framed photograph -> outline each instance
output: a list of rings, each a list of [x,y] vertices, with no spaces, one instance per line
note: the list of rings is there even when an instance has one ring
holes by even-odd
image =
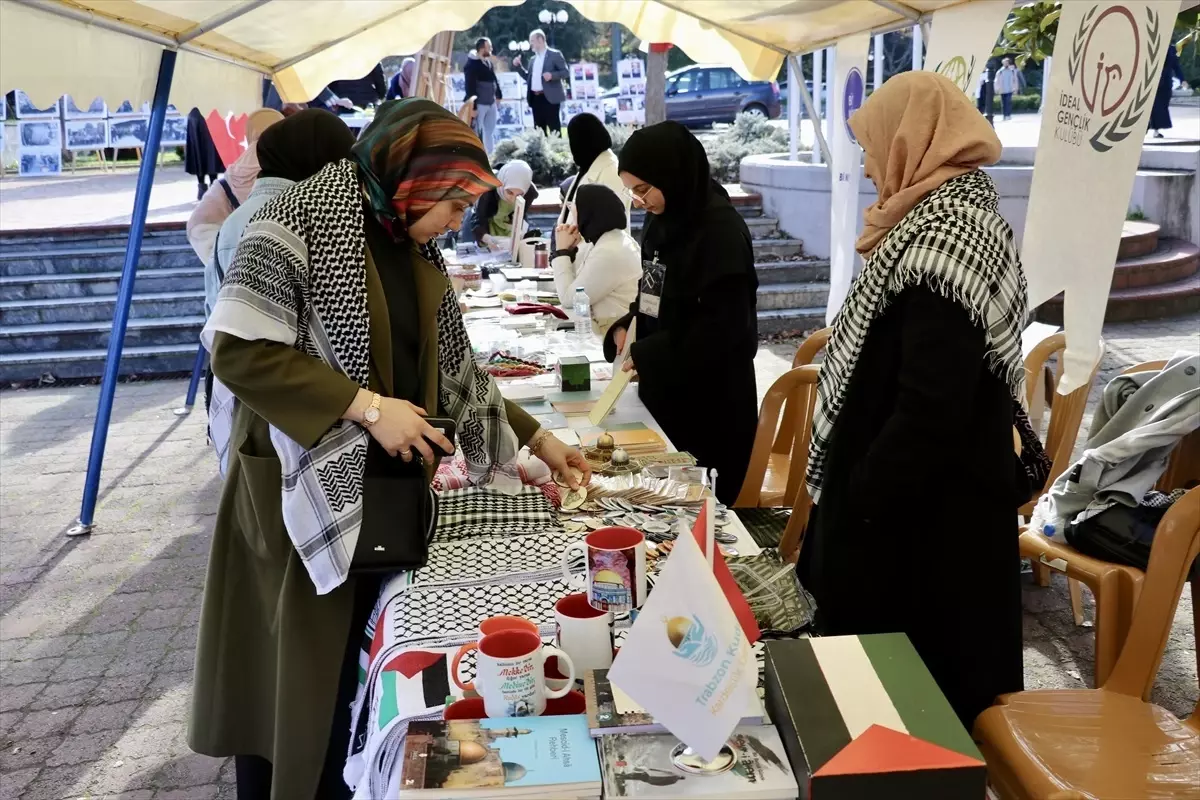
[[[19,119],[58,119],[60,111],[59,104],[57,100],[50,107],[40,108],[22,91],[16,89],[15,96],[15,116]]]
[[[21,152],[19,158],[19,175],[26,176],[60,175],[62,171],[62,163],[61,152],[55,151],[53,152]]]
[[[506,126],[521,126],[521,113],[520,104],[516,101],[506,100],[497,103],[497,125],[501,127]]]
[[[575,64],[573,67],[573,79],[576,81],[582,81],[586,79],[584,77],[585,73],[584,66],[581,64]]]
[[[495,130],[495,134],[497,142],[513,138],[518,135],[524,130],[524,126],[498,126]]]
[[[19,142],[22,149],[33,148],[61,149],[62,143],[60,121],[56,120],[23,121],[19,123]]]
[[[131,102],[127,100],[124,101],[115,109],[110,110],[109,118],[128,118],[141,116],[141,112],[134,109]]]
[[[629,79],[633,77],[632,68],[633,70],[632,62],[628,60],[624,60],[619,63],[620,71],[620,78]]]
[[[596,65],[592,64],[584,64],[584,80],[589,81],[595,81],[597,77]]]
[[[133,118],[110,120],[110,148],[141,148],[145,146],[148,135],[149,117],[137,117]]]
[[[182,147],[186,145],[187,135],[187,118],[180,116],[167,116],[164,120],[164,124],[159,147]]]
[[[140,114],[148,116],[151,114],[151,103],[147,101],[142,104]],[[176,106],[172,104],[168,104],[166,111],[167,115],[177,115],[180,113]]]
[[[95,120],[69,120],[64,123],[67,150],[98,150],[108,147],[108,121],[100,118]]]
[[[454,73],[447,76],[450,97],[449,99],[460,103],[465,101],[465,76],[461,73]]]
[[[71,96],[65,95],[63,99],[63,115],[66,120],[90,118],[95,119],[104,119],[107,115],[108,110],[105,101],[101,98],[95,98],[85,110],[78,107]]]
[[[505,99],[518,99],[525,96],[523,88],[524,83],[517,73],[510,72],[500,73],[497,76],[501,86],[502,93]]]
[[[636,78],[640,78],[642,75],[642,62],[639,60],[632,60],[632,77]]]

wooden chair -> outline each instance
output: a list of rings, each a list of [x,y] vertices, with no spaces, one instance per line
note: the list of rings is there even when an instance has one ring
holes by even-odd
[[[1188,720],[1182,722],[1165,709],[1143,701],[1153,682],[1164,651],[1183,583],[1200,549],[1200,488],[1192,489],[1169,510],[1157,529],[1143,588],[1129,632],[1129,638],[1108,681],[1100,689],[1023,691],[999,697],[998,704],[980,714],[974,725],[974,735],[987,762],[990,782],[1003,800],[1086,800],[1090,798],[1194,798],[1200,795],[1200,703]]]
[[[1057,398],[1050,405],[1050,418],[1044,446],[1053,463],[1047,482],[1028,503],[1019,510],[1022,517],[1028,518],[1040,497],[1049,489],[1055,479],[1071,466],[1073,452],[1091,388],[1099,367],[1099,358],[1087,383],[1066,396]],[[1052,395],[1062,375],[1063,360],[1062,355],[1066,347],[1065,333],[1059,332],[1049,336],[1036,346],[1025,359],[1026,383],[1026,407],[1033,408],[1039,390]],[[1075,622],[1079,626],[1083,621],[1082,597],[1079,581],[1069,578],[1068,583]],[[1024,552],[1024,557],[1031,557],[1034,577],[1040,586],[1050,586],[1050,569]],[[1058,355],[1057,373],[1052,376],[1047,361]],[[1101,357],[1104,350],[1103,340],[1100,346]],[[1044,373],[1045,381],[1039,379]]]
[[[811,410],[816,398],[815,382],[809,391],[801,391],[794,400],[789,396],[783,407],[782,418],[772,425],[773,438],[769,442],[769,450],[760,451],[757,437],[751,463],[753,472],[756,462],[755,457],[767,454],[761,470],[754,473],[754,478],[749,471],[735,503],[736,508],[769,507],[786,507],[794,504],[796,492],[803,480],[803,472],[795,476],[791,469],[791,460],[796,440],[796,425],[806,417],[811,425]],[[812,333],[802,344],[793,359],[792,369],[811,364],[816,355],[826,346],[832,328],[825,328]],[[763,417],[760,413],[759,432],[763,430]],[[804,453],[807,458],[807,434],[804,440]]]
[[[1084,555],[1067,544],[1049,539],[1037,531],[1025,529],[1020,532],[1020,552],[1036,565],[1062,572],[1071,580],[1082,582],[1092,591],[1096,603],[1095,644],[1095,687],[1104,686],[1123,647],[1142,588],[1144,573],[1136,567],[1100,560]],[[1200,480],[1200,431],[1185,438],[1176,449],[1156,487],[1163,492],[1183,488],[1191,481]],[[1162,369],[1166,362],[1152,362],[1127,369],[1123,374]],[[1196,582],[1192,588],[1200,591],[1200,582]],[[1200,605],[1194,602],[1194,613]]]

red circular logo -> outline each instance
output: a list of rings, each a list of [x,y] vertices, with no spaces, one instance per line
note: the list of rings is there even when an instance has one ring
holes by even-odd
[[[1124,6],[1112,6],[1101,13],[1090,29],[1081,64],[1080,86],[1084,102],[1090,112],[1108,116],[1122,106],[1134,85],[1141,58],[1141,37],[1138,25],[1132,13]]]

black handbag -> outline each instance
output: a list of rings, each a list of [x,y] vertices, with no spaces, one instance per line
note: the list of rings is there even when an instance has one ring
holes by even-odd
[[[389,573],[419,568],[425,565],[437,521],[437,495],[429,484],[422,461],[416,458],[409,462],[391,455],[374,439],[369,437],[364,479],[362,519],[359,538],[350,567],[350,573]]]

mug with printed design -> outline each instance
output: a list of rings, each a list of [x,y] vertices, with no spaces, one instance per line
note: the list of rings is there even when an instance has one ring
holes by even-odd
[[[558,648],[567,653],[580,672],[585,673],[590,670],[609,668],[612,664],[614,640],[613,632],[614,616],[612,612],[596,609],[590,603],[586,593],[564,595],[555,605],[556,637],[555,642]]]
[[[624,527],[606,527],[595,530],[581,541],[572,543],[563,551],[562,568],[565,580],[572,582],[570,564],[572,556],[581,549],[586,558],[585,590],[589,604],[597,610],[624,613],[640,607],[647,596],[646,567],[646,553],[643,534],[635,529]]]
[[[483,699],[488,717],[539,716],[545,711],[547,699],[561,698],[569,692],[577,673],[569,655],[556,648],[543,646],[538,636],[525,630],[505,629],[485,636],[479,641],[462,646],[453,658],[451,673],[456,684],[465,691],[477,693]],[[544,662],[548,652],[557,655],[560,668],[566,667],[568,684],[555,692],[547,689]],[[463,683],[458,676],[461,659],[472,650],[477,650],[475,682]]]

